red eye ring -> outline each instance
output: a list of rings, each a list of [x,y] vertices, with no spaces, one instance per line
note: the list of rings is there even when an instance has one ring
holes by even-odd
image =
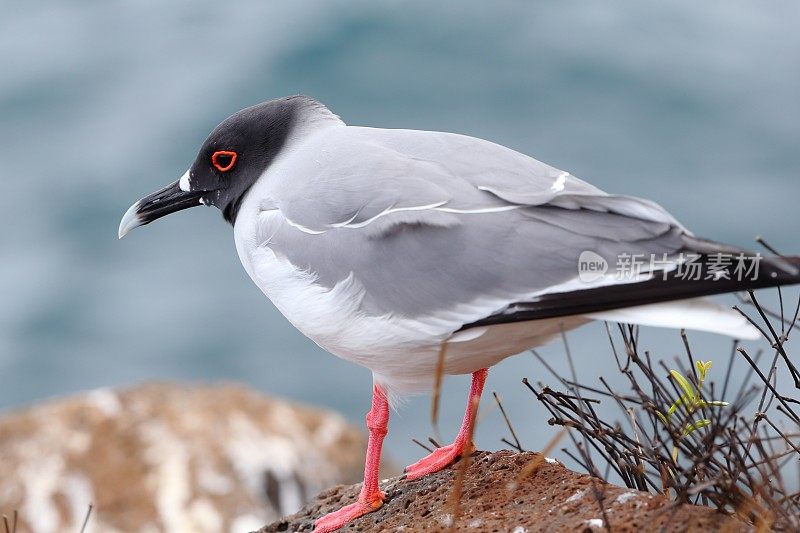
[[[211,158],[212,164],[219,172],[227,172],[232,169],[238,156],[237,152],[231,151],[215,151]]]

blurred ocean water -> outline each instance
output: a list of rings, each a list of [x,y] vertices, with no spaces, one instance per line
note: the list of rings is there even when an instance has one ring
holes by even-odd
[[[212,127],[239,108],[282,95],[304,93],[317,97],[350,124],[456,131],[497,141],[573,173],[607,190],[653,198],[698,234],[752,248],[752,237],[761,233],[780,250],[798,253],[800,167],[800,5],[792,1],[703,3],[687,1],[529,2],[237,2],[184,1],[167,4],[151,1],[40,1],[5,7],[0,29],[0,171],[4,199],[0,215],[0,409],[82,389],[131,383],[146,379],[242,380],[264,391],[335,408],[357,423],[368,406],[370,373],[332,357],[294,330],[248,280],[236,257],[230,229],[216,210],[194,209],[165,219],[116,241],[119,217],[134,200],[179,177]],[[546,416],[518,381],[548,379],[529,354],[503,362],[490,376],[488,387],[501,393],[526,447],[540,448],[553,433],[543,429]],[[392,419],[388,449],[394,457],[406,462],[421,453],[408,439],[429,434],[428,399],[419,397]],[[598,323],[569,336],[582,377],[614,377],[604,329]],[[453,378],[445,389],[441,431],[449,435],[461,420],[466,380]],[[662,358],[681,353],[677,332],[643,330],[643,342]],[[699,354],[726,362],[731,341],[710,334],[690,334]],[[486,408],[479,432],[479,446],[496,448],[504,425],[496,410]],[[556,343],[542,351],[563,369],[563,347]]]

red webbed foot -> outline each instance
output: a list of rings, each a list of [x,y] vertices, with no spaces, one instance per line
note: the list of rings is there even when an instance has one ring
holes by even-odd
[[[327,533],[335,531],[355,519],[378,509],[382,506],[385,496],[384,492],[379,492],[373,496],[363,499],[360,497],[357,502],[346,506],[334,512],[328,514],[319,519],[315,522],[314,533]]]
[[[466,446],[458,441],[449,445],[438,448],[430,454],[417,462],[405,468],[404,471],[406,480],[413,480],[418,479],[432,473],[440,471],[448,466],[465,453],[470,453],[474,448],[473,444]]]

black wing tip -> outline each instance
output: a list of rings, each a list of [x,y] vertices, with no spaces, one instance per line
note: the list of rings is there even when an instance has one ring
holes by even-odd
[[[637,306],[764,288],[800,284],[800,256],[764,256],[748,253],[746,257],[757,258],[757,271],[748,278],[734,271],[735,266],[731,266],[723,277],[714,277],[710,266],[714,263],[714,254],[700,254],[702,267],[697,275],[697,279],[681,277],[674,271],[667,274],[666,278],[660,275],[645,281],[616,284],[563,293],[545,294],[535,301],[524,301],[512,303],[502,311],[463,326],[459,331],[475,327],[579,315]]]

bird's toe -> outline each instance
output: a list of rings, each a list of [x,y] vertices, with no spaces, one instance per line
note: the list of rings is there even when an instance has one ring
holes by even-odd
[[[408,466],[404,470],[404,479],[409,481],[421,478],[427,475],[441,470],[445,468],[455,461],[462,453],[464,446],[459,443],[454,443],[437,449],[427,456],[413,464]]]
[[[379,492],[372,498],[358,501],[326,515],[316,521],[313,533],[329,533],[337,530],[353,520],[378,509],[382,506],[385,496],[384,492]]]

